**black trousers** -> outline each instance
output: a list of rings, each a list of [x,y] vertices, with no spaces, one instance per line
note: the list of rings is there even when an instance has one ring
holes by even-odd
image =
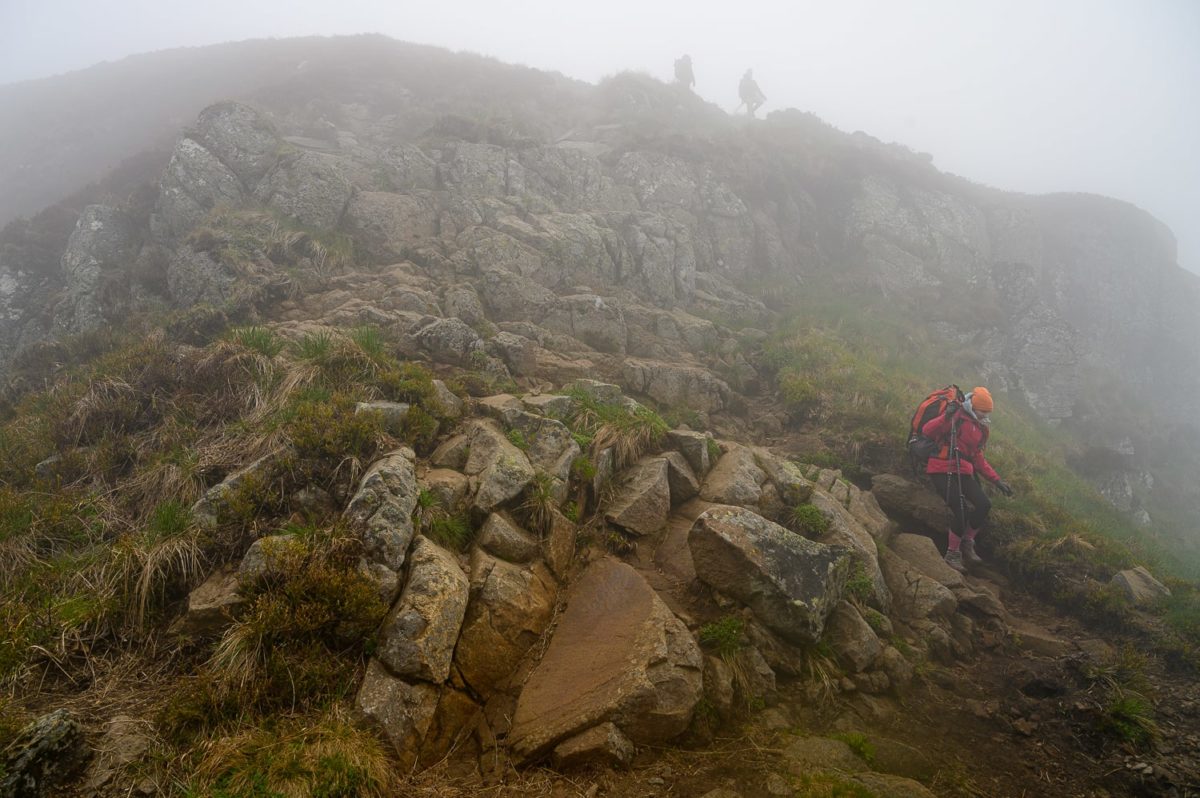
[[[974,476],[950,474],[931,474],[931,478],[935,489],[946,502],[953,515],[952,530],[958,536],[963,536],[967,527],[979,530],[984,526],[991,508],[991,502]],[[961,498],[958,492],[961,483]]]

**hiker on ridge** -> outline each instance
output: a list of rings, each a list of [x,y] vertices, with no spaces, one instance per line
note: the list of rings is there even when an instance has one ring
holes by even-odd
[[[1007,496],[1013,496],[1013,490],[997,473],[984,456],[993,405],[992,395],[984,386],[967,393],[964,403],[949,402],[943,414],[927,422],[922,428],[922,434],[941,444],[939,451],[928,460],[926,470],[939,494],[944,498],[953,515],[953,521],[948,533],[948,544],[945,560],[950,567],[965,574],[964,564],[979,565],[983,562],[975,550],[976,537],[986,522],[992,504],[976,478],[981,475],[994,484]]]
[[[766,98],[754,79],[752,69],[748,69],[741,79],[739,86],[739,96],[742,102],[746,106],[748,115],[753,118],[757,109],[765,102]]]
[[[675,61],[674,66],[675,82],[693,91],[695,83],[695,79],[692,67],[692,61],[689,54],[685,54]]]

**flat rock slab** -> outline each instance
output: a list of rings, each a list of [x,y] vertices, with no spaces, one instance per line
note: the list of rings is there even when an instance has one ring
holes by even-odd
[[[692,635],[631,566],[608,557],[594,562],[573,584],[566,607],[544,656],[531,674],[519,698],[508,739],[513,753],[525,762],[546,753],[558,743],[609,721],[636,744],[666,741],[687,729],[702,692],[702,655]]]
[[[846,550],[811,541],[743,508],[717,505],[703,513],[696,521],[688,537],[697,577],[717,590],[748,605],[762,623],[789,641],[810,644],[820,640],[826,620],[839,600],[850,570],[851,558]]]
[[[936,798],[936,794],[917,781],[899,776],[874,772],[858,773],[854,779],[862,784],[869,790],[878,795],[890,798]]]

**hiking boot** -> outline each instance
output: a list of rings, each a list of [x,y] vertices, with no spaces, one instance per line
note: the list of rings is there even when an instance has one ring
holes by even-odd
[[[945,555],[944,560],[948,566],[962,574],[966,574],[967,571],[963,563],[963,559],[962,552],[957,550],[948,550]]]
[[[967,566],[981,566],[985,561],[976,553],[974,540],[963,540],[961,544],[961,559]]]

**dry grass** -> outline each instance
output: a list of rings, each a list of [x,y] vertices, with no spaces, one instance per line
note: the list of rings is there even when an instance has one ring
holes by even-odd
[[[307,798],[314,795],[336,795],[360,798],[384,798],[398,794],[394,763],[382,741],[353,723],[346,711],[336,704],[323,714],[315,717],[286,718],[271,726],[244,728],[230,735],[208,741],[200,749],[190,787],[195,791],[217,790],[224,795],[278,795],[287,798]]]

